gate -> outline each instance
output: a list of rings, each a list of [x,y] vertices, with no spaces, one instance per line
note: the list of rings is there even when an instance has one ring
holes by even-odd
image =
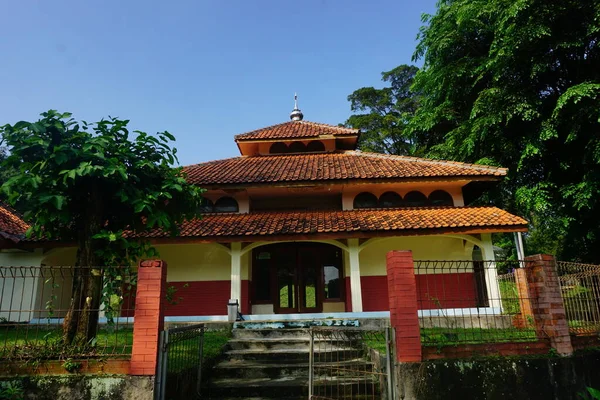
[[[205,326],[201,324],[190,325],[168,329],[161,332],[159,345],[158,366],[155,384],[154,400],[200,399],[201,395],[202,362]]]
[[[393,399],[393,374],[392,370],[393,360],[391,338],[393,338],[392,328],[367,329],[363,328],[323,327],[313,327],[310,331],[309,380],[309,400],[342,399]]]

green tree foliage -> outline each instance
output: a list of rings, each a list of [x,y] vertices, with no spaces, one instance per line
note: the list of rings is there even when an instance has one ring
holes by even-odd
[[[392,70],[382,73],[382,80],[390,85],[380,89],[372,87],[362,87],[347,97],[351,104],[351,110],[355,113],[345,122],[346,126],[362,130],[359,145],[362,150],[376,152],[401,155],[417,153],[422,145],[417,135],[407,133],[406,126],[418,106],[419,96],[410,89],[418,69],[416,66],[400,65]]]
[[[556,249],[561,257],[600,263],[600,226],[597,222],[600,212],[600,3],[595,0],[571,0],[559,1],[537,0],[441,0],[435,15],[425,16],[414,58],[425,61],[422,70],[416,75],[413,89],[422,94],[421,104],[409,126],[412,133],[427,133],[444,138],[430,149],[430,155],[454,160],[505,166],[510,169],[509,176],[493,197],[496,203],[527,216],[536,223],[532,234],[541,246],[540,239]]]
[[[42,114],[42,118],[36,122],[20,122],[0,128],[4,140],[10,150],[10,154],[3,163],[4,167],[17,169],[19,173],[7,180],[1,188],[12,205],[24,200],[29,208],[23,217],[32,224],[28,236],[76,243],[78,248],[76,266],[93,267],[129,265],[142,255],[151,252],[147,243],[123,237],[123,232],[127,230],[138,234],[151,229],[159,229],[176,233],[179,222],[186,218],[195,216],[201,200],[201,189],[186,183],[180,169],[173,168],[177,152],[168,145],[175,138],[166,131],[153,136],[136,130],[132,136],[126,127],[129,121],[111,118],[92,124],[74,121],[69,113],[62,114],[52,110]],[[103,283],[98,271],[82,274],[77,268],[72,303],[64,324],[64,338],[67,343],[83,343],[95,336],[101,299],[111,299],[110,287],[122,284],[118,279]]]

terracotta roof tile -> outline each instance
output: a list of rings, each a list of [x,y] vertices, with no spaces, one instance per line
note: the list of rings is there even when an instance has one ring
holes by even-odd
[[[278,155],[239,157],[209,162],[183,167],[190,182],[201,185],[272,183],[283,182],[318,181],[354,179],[413,179],[439,177],[482,176],[498,177],[506,175],[506,169],[479,165],[402,156],[388,155],[356,151],[345,151],[333,153],[320,153],[288,155]]]
[[[225,214],[207,214],[203,218],[187,221],[181,226],[180,237],[194,237],[218,240],[230,237],[244,237],[323,234],[334,233],[372,233],[388,231],[392,234],[411,233],[423,233],[428,230],[434,230],[438,233],[448,231],[499,229],[511,231],[521,231],[526,229],[527,223],[524,219],[494,207],[429,207],[425,208],[366,209],[343,211],[317,211],[259,212],[244,214],[233,213]],[[143,235],[150,238],[167,237],[168,234],[158,231]]]
[[[6,205],[0,204],[0,236],[5,238],[9,238],[14,241],[18,241],[18,238],[22,237],[25,233],[29,227],[29,225],[23,221],[21,217],[16,212]]]
[[[308,121],[291,121],[263,128],[235,136],[235,141],[263,140],[278,139],[282,140],[287,139],[314,138],[323,135],[346,136],[354,136],[359,134],[359,130]]]

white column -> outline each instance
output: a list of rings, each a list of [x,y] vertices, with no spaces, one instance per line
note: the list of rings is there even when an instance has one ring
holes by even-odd
[[[231,244],[231,288],[230,299],[237,299],[239,304],[241,304],[241,242],[236,242]]]
[[[521,264],[520,267],[524,267],[524,258],[525,258],[523,245],[522,236],[521,232],[515,232],[514,234],[517,253],[517,258]]]
[[[482,257],[485,262],[484,265],[484,269],[489,306],[501,310],[502,305],[499,287],[498,283],[496,266],[491,234],[482,234]]]
[[[349,239],[348,244],[350,268],[350,281],[352,305],[352,312],[363,312],[362,301],[362,296],[360,275],[359,252],[359,239]]]

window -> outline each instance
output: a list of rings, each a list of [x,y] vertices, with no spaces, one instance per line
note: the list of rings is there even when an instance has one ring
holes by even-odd
[[[404,198],[404,203],[405,201],[406,206],[413,207],[423,206],[427,205],[428,201],[426,196],[422,193],[417,191],[413,191],[408,193],[407,193]]]
[[[271,154],[279,154],[288,152],[288,148],[286,144],[282,142],[276,142],[271,145],[269,152]]]
[[[342,281],[339,267],[335,265],[323,265],[324,285],[324,299],[341,299],[341,287]]]
[[[451,195],[445,191],[441,190],[436,190],[429,195],[429,202],[434,206],[453,206],[453,200]]]
[[[325,151],[325,147],[323,143],[320,141],[313,141],[309,142],[306,148],[307,151],[310,152],[318,152]]]
[[[402,199],[400,195],[394,192],[387,192],[383,194],[382,194],[379,199],[379,205],[384,208],[401,207],[402,205]]]
[[[214,207],[213,203],[210,199],[206,198],[202,198],[201,203],[199,210],[200,213],[210,213],[214,211]]]
[[[289,147],[289,152],[292,153],[299,153],[304,152],[306,151],[306,147],[303,142],[297,141],[296,142],[292,142]]]
[[[216,201],[214,208],[215,212],[238,212],[239,210],[238,204],[236,200],[230,197],[223,197]]]
[[[362,192],[355,197],[353,205],[353,208],[376,208],[378,205],[378,200],[376,196],[371,193],[367,192]]]

